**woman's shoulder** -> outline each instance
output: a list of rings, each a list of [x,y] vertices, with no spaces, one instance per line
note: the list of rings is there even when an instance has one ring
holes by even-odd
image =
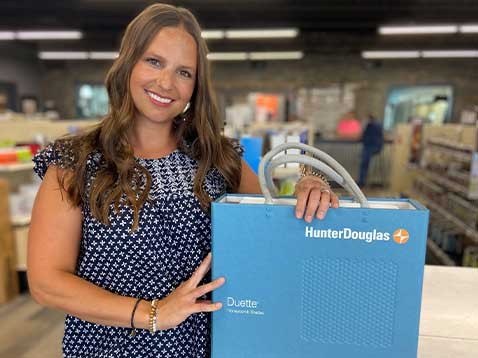
[[[81,153],[80,138],[69,137],[67,138],[60,138],[49,144],[35,155],[33,158],[34,166],[34,171],[42,180],[49,166],[53,165],[62,169],[73,170],[76,168],[81,157]],[[101,160],[101,154],[99,150],[93,149],[86,155],[87,166],[97,165]]]

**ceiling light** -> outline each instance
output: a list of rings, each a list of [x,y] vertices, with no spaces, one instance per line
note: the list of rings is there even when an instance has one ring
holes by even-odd
[[[14,40],[15,38],[15,33],[11,31],[0,31],[0,40]]]
[[[429,25],[427,26],[383,26],[379,27],[378,32],[382,35],[405,35],[428,34],[450,34],[458,32],[458,26],[454,25]]]
[[[417,58],[421,55],[419,51],[363,51],[362,53],[362,57],[366,59],[383,59],[404,58]]]
[[[207,39],[223,39],[225,36],[225,32],[222,30],[203,30],[201,33],[202,38]]]
[[[45,51],[43,52],[39,52],[39,58],[43,60],[84,60],[88,59],[88,53],[86,52],[53,52]]]
[[[66,40],[81,39],[83,36],[82,32],[78,31],[17,31],[16,34],[16,38],[22,40]]]
[[[304,55],[304,53],[300,51],[291,51],[287,52],[251,52],[249,55],[249,59],[254,60],[285,60],[302,59]]]
[[[98,60],[112,60],[116,59],[119,55],[119,53],[117,52],[90,52],[88,57],[91,59]]]
[[[430,51],[422,51],[421,53],[422,57],[427,58],[469,58],[478,57],[478,51],[474,50],[432,50]]]
[[[226,38],[233,39],[239,39],[262,38],[290,38],[297,37],[299,30],[294,28],[290,28],[288,29],[260,29],[238,30],[226,30],[225,33]]]
[[[209,53],[206,57],[210,60],[246,60],[248,57],[246,52],[218,52],[214,53]]]
[[[478,24],[469,24],[467,25],[462,25],[459,27],[459,31],[462,33],[478,33]]]

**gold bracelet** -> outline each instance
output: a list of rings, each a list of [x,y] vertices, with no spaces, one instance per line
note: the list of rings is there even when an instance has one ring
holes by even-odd
[[[156,325],[157,321],[157,317],[156,315],[157,309],[158,299],[153,299],[152,303],[151,301],[151,306],[149,314],[149,331],[152,335],[153,334],[157,331],[157,327]]]
[[[302,164],[300,166],[300,179],[301,179],[306,176],[313,176],[317,177],[323,181],[327,186],[327,187],[331,187],[327,179],[323,173],[316,169],[306,165]]]

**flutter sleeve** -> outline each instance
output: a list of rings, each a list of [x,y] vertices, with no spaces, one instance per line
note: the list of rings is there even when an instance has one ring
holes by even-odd
[[[48,145],[42,150],[37,153],[33,158],[34,166],[34,171],[42,180],[46,173],[49,166],[54,165],[64,169],[74,168],[75,158],[71,146],[71,142],[67,140],[58,140]]]

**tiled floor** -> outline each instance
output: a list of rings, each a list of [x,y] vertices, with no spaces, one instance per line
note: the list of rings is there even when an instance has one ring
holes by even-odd
[[[61,351],[61,342],[63,331],[64,314],[47,308],[42,307],[33,301],[30,295],[24,294],[6,304],[0,306],[0,358],[59,358],[62,356]]]

